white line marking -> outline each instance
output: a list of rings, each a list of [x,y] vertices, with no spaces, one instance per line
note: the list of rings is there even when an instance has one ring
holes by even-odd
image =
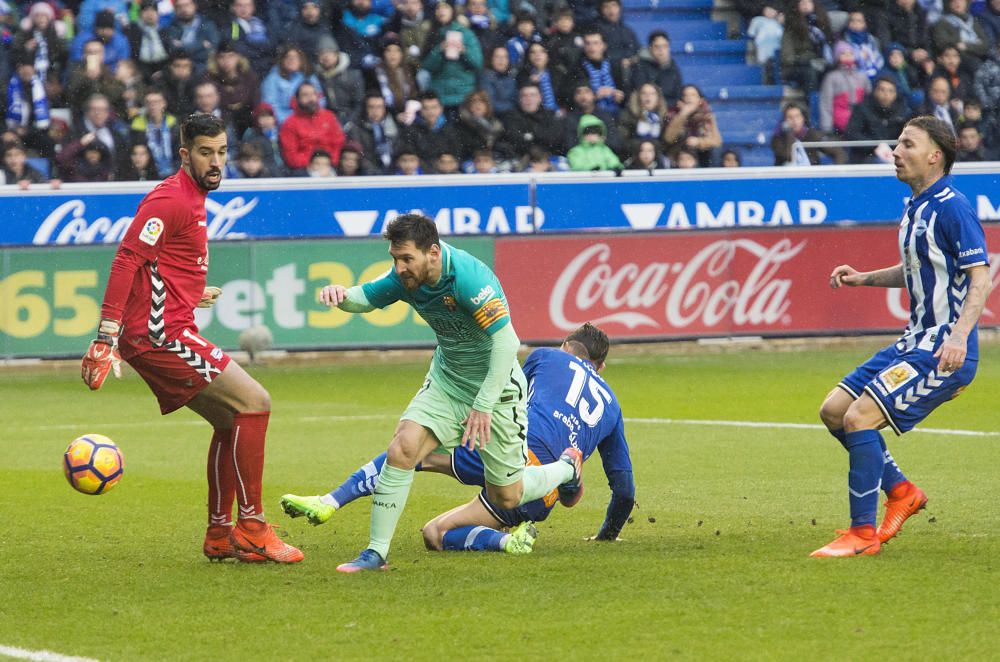
[[[45,662],[99,662],[95,659],[75,656],[68,656],[45,650],[30,650],[19,648],[0,645],[0,656],[4,656],[12,658]]]
[[[826,430],[825,426],[818,424],[812,424],[781,422],[740,421],[687,419],[651,418],[631,418],[625,417],[624,421],[639,424],[666,424],[742,427],[773,429],[793,429]],[[915,428],[911,432],[942,435],[988,437],[1000,436],[1000,432],[953,429],[925,428]]]
[[[778,429],[824,430],[825,425],[785,422],[656,418],[637,418],[625,417],[624,421],[635,424],[672,425],[686,425]],[[364,415],[342,415],[283,417],[282,420],[310,423],[363,421],[376,420],[398,420],[398,414],[366,414]],[[166,420],[154,420],[146,422],[116,422],[100,423],[99,427],[107,429],[181,425],[188,426],[205,426],[206,422],[199,420],[171,421]],[[915,428],[910,432],[950,436],[991,437],[1000,436],[1000,432],[957,429],[927,428]],[[75,430],[97,426],[88,424],[73,423],[52,425],[36,426],[36,430]]]

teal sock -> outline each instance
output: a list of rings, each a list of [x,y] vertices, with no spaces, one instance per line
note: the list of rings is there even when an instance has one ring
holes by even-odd
[[[390,545],[397,523],[406,503],[415,471],[400,469],[386,463],[381,470],[373,496],[370,531],[370,542],[368,547],[378,552],[383,559],[387,559]]]
[[[540,466],[526,466],[523,475],[523,494],[519,505],[541,498],[563,483],[573,479],[573,466],[564,461],[557,461]]]

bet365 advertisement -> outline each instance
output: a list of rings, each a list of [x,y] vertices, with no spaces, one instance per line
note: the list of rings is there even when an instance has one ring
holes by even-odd
[[[372,280],[392,266],[383,240],[329,240],[325,241],[211,242],[208,283],[224,289],[215,307],[197,311],[196,320],[204,335],[225,348],[237,348],[239,332],[262,324],[272,331],[276,348],[296,348],[430,344],[435,336],[410,306],[400,303],[360,316],[324,307],[316,301],[319,289],[330,284],[354,285]],[[67,247],[54,250],[34,248],[0,250],[0,356],[68,356],[83,353],[97,328],[104,291],[114,251],[114,247]],[[454,244],[493,265],[493,243],[490,238],[457,240]]]

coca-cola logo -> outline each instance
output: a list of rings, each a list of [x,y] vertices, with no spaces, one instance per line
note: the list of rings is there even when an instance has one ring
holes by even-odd
[[[683,329],[695,325],[712,328],[727,320],[736,326],[788,323],[790,279],[776,278],[777,270],[804,249],[806,241],[795,242],[784,237],[770,245],[748,239],[720,240],[707,245],[686,261],[637,263],[628,261],[615,265],[610,244],[600,243],[589,246],[571,259],[557,279],[549,301],[549,317],[558,328],[568,331],[587,321],[597,324],[619,323],[632,330],[642,327]],[[733,262],[742,252],[756,260],[748,270],[741,265],[737,274]]]
[[[72,244],[119,243],[133,220],[133,216],[122,216],[115,218],[108,216],[100,216],[92,220],[86,219],[87,203],[82,199],[72,199],[62,203],[47,215],[40,225],[31,242],[36,245],[55,244],[59,245]],[[238,220],[250,213],[257,206],[259,199],[255,197],[248,201],[239,195],[222,204],[212,199],[206,199],[206,210],[208,218],[207,231],[209,240],[226,238],[233,239],[246,237],[245,233],[234,232],[233,228]]]

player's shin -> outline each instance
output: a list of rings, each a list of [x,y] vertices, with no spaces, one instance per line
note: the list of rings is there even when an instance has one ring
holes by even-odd
[[[442,546],[445,551],[504,551],[504,545],[509,534],[484,526],[464,526],[447,531],[443,537]]]
[[[230,442],[233,430],[215,428],[209,448],[207,466],[208,494],[208,527],[219,535],[228,535],[228,529],[232,522],[232,509],[235,498],[235,474]]]
[[[879,441],[880,435],[877,430],[868,429],[848,433],[846,439],[850,457],[849,487],[850,501],[851,527],[875,525],[881,479],[883,473],[884,457]]]
[[[413,479],[414,470],[402,470],[387,463],[382,468],[373,494],[369,548],[379,553],[383,559],[387,559],[391,541],[400,516],[405,506]]]
[[[888,449],[883,437],[879,433],[879,440],[884,458],[884,462],[881,483],[882,490],[887,494],[891,493],[893,489],[897,486],[908,482],[906,478]]]
[[[557,461],[552,463],[539,466],[529,466],[525,467],[522,480],[524,488],[519,505],[541,498],[562,484],[573,479],[574,475],[573,467],[565,462]]]
[[[243,520],[263,520],[262,489],[262,481],[266,432],[269,419],[269,412],[237,413],[233,419],[232,442],[232,454],[235,471],[235,484],[238,507],[238,519]]]
[[[387,455],[384,451],[356,471],[343,483],[337,488],[326,495],[320,497],[321,501],[338,509],[360,498],[372,495],[378,482],[378,477],[385,463]]]

